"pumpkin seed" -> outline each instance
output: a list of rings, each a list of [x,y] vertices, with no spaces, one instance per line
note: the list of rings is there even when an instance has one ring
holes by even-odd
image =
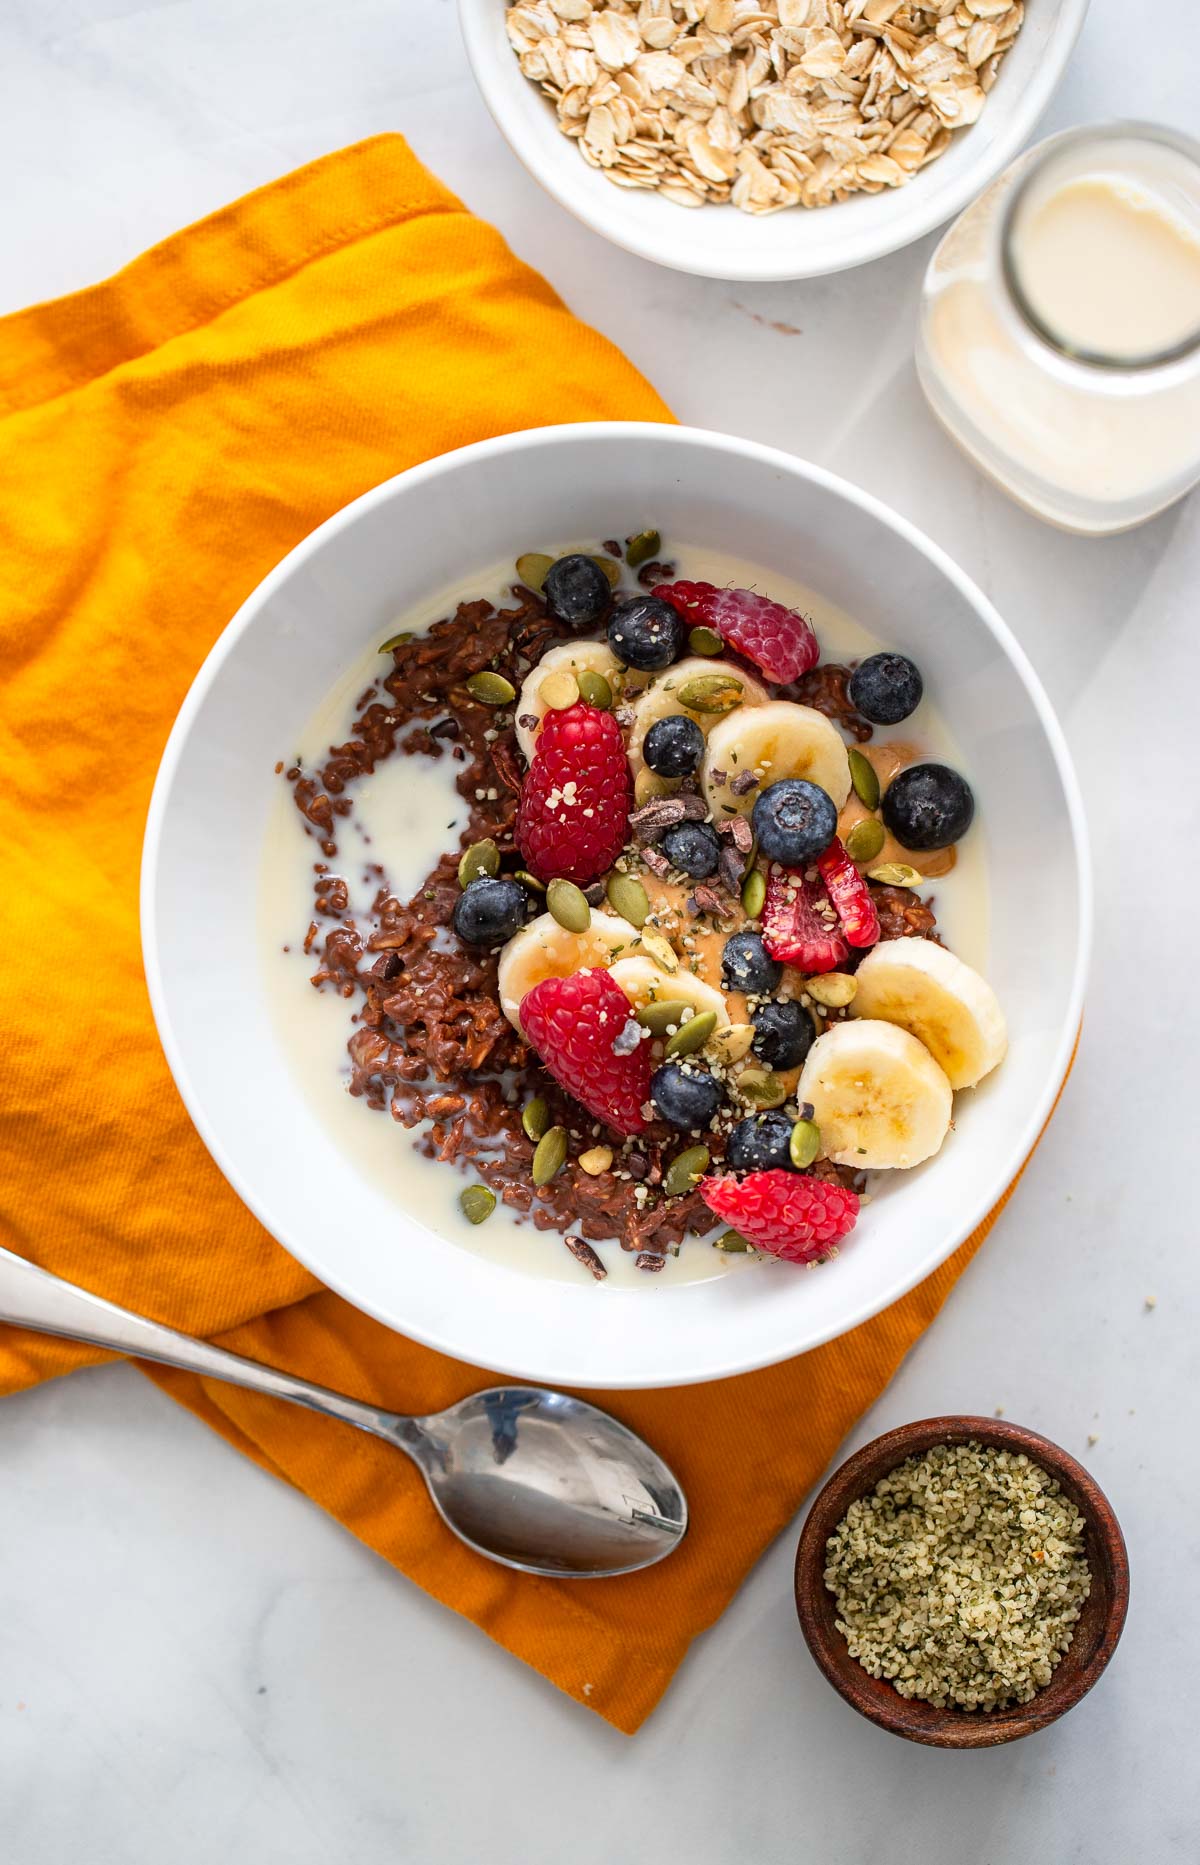
[[[856,993],[857,983],[853,975],[834,971],[810,978],[805,982],[804,989],[808,996],[820,1005],[831,1008],[844,1008],[851,1003]]]
[[[611,709],[613,701],[612,689],[607,679],[602,675],[592,670],[585,670],[577,674],[576,678],[580,698],[590,706],[603,710]]]
[[[589,1176],[598,1177],[611,1167],[613,1160],[613,1150],[606,1146],[599,1146],[590,1149],[579,1156],[578,1164]]]
[[[689,711],[725,715],[741,703],[745,692],[744,683],[730,675],[715,674],[696,678],[687,682],[679,689],[678,700]]]
[[[621,575],[621,566],[614,558],[601,554],[593,554],[591,560],[598,565],[605,575],[611,588],[616,588],[620,581]]]
[[[720,1062],[728,1064],[740,1060],[748,1053],[756,1032],[751,1023],[729,1025],[716,1031],[711,1039],[709,1046],[711,1052]]]
[[[460,888],[465,890],[470,882],[482,876],[494,876],[499,872],[500,858],[496,843],[489,838],[470,846],[463,854],[458,865],[457,875]]]
[[[673,1036],[668,1039],[665,1048],[665,1055],[669,1058],[689,1055],[702,1048],[716,1028],[717,1016],[715,1011],[711,1010],[695,1014],[680,1026]]]
[[[886,838],[883,825],[876,817],[865,817],[854,824],[845,837],[845,847],[853,862],[865,864],[876,859],[883,847]]]
[[[797,1170],[803,1170],[813,1163],[819,1155],[821,1143],[820,1131],[814,1121],[800,1118],[793,1126],[789,1143],[789,1157]]]
[[[581,693],[576,675],[566,668],[547,674],[540,682],[537,689],[539,699],[549,708],[555,710],[564,710],[575,704]]]
[[[661,536],[658,530],[648,529],[626,538],[626,561],[629,566],[635,568],[657,556],[661,548]]]
[[[503,675],[490,671],[481,671],[468,677],[465,684],[472,697],[481,703],[497,707],[511,703],[516,697],[516,689]]]
[[[699,626],[690,631],[688,638],[688,645],[693,654],[709,657],[720,655],[724,648],[724,642],[717,632],[707,627]]]
[[[663,1191],[667,1197],[681,1196],[693,1190],[709,1166],[711,1154],[705,1145],[696,1145],[677,1155],[672,1161],[663,1178]]]
[[[606,891],[608,900],[615,912],[639,929],[644,926],[650,909],[648,896],[642,882],[634,876],[615,872],[608,881]]]
[[[681,786],[681,779],[663,777],[653,772],[647,765],[638,771],[634,784],[635,802],[639,808],[656,799],[677,794]]]
[[[656,933],[643,930],[641,936],[641,943],[644,951],[660,969],[670,974],[678,972],[678,960],[674,951],[666,939]]]
[[[787,1097],[785,1084],[775,1075],[754,1068],[742,1072],[736,1079],[735,1086],[737,1094],[749,1104],[762,1109],[769,1109],[781,1106]]]
[[[683,1022],[684,1013],[688,1007],[684,1000],[668,1000],[645,1004],[635,1012],[636,1021],[658,1038],[666,1037],[673,1027],[678,1028]]]
[[[526,870],[517,870],[514,875],[514,879],[531,891],[538,894],[545,894],[547,885]]]
[[[406,630],[389,637],[381,646],[378,651],[383,654],[410,643],[414,638],[414,632]]]
[[[540,1187],[549,1183],[565,1164],[568,1153],[568,1138],[566,1129],[561,1126],[553,1126],[546,1131],[538,1142],[532,1159],[531,1174],[534,1185]]]
[[[475,1184],[464,1189],[460,1194],[459,1203],[464,1214],[471,1224],[476,1225],[483,1223],[494,1211],[497,1201],[494,1192],[483,1184]]]
[[[747,1239],[734,1229],[729,1229],[719,1237],[713,1240],[713,1248],[730,1253],[745,1253],[752,1254],[756,1253],[755,1248]]]
[[[543,553],[525,553],[516,560],[515,568],[523,585],[536,593],[541,592],[547,574],[555,561],[552,557]]]
[[[744,913],[751,919],[757,919],[761,915],[765,901],[766,889],[766,880],[763,871],[754,867],[747,875],[742,887],[741,902]]]
[[[878,807],[880,799],[880,780],[874,768],[864,753],[855,748],[850,748],[847,754],[853,790],[867,809],[873,810]]]
[[[921,886],[925,878],[909,865],[901,863],[889,863],[868,870],[868,878],[883,885],[913,888]]]
[[[528,1138],[536,1143],[541,1139],[548,1129],[550,1119],[548,1103],[543,1096],[539,1095],[531,1099],[525,1106],[522,1112],[522,1126]]]
[[[567,930],[577,934],[584,933],[590,924],[591,910],[584,894],[575,884],[559,877],[549,883],[546,898],[548,910],[556,921]]]

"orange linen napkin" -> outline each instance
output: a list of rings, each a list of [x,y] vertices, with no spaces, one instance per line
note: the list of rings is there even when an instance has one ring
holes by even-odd
[[[4,1075],[0,1116],[0,1237],[47,1268],[183,1329],[394,1409],[433,1410],[482,1385],[487,1376],[395,1336],[322,1288],[260,1228],[217,1172],[183,1110],[159,1050],[141,975],[138,922],[139,846],[156,765],[175,711],[219,630],[268,570],[328,514],[399,469],[469,441],[530,425],[598,418],[671,418],[649,386],[416,162],[401,139],[386,136],[331,157],[263,189],[154,249],[107,284],[0,321],[0,663],[7,684],[0,726],[0,783],[5,802]],[[299,1487],[396,1567],[623,1730],[634,1731],[657,1701],[695,1634],[713,1621],[936,1311],[991,1221],[947,1265],[887,1314],[806,1358],[716,1387],[599,1397],[667,1456],[689,1491],[694,1528],[666,1566],[615,1581],[571,1584],[520,1577],[472,1555],[440,1526],[408,1461],[351,1429],[223,1385],[149,1368],[149,1375],[261,1465]],[[0,1391],[13,1391],[105,1356],[20,1330],[0,1328]]]

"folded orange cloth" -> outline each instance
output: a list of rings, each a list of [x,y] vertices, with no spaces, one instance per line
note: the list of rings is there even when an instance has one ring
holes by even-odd
[[[190,1332],[397,1410],[436,1409],[484,1383],[484,1375],[395,1336],[319,1286],[261,1229],[217,1172],[182,1108],[157,1045],[141,974],[138,923],[139,844],[157,761],[177,707],[218,632],[267,570],[332,511],[401,468],[473,440],[526,426],[595,418],[670,419],[649,385],[417,163],[400,138],[385,136],[313,164],[164,242],[105,285],[0,321],[0,661],[7,686],[0,728],[0,778],[5,798],[5,1076],[0,1128],[0,1236],[49,1269]],[[408,1576],[623,1730],[634,1731],[659,1698],[693,1637],[712,1622],[939,1307],[996,1213],[947,1265],[883,1316],[806,1358],[717,1387],[600,1397],[667,1456],[689,1491],[694,1528],[666,1566],[611,1582],[572,1584],[520,1577],[473,1556],[440,1526],[408,1461],[349,1428],[220,1384],[150,1368],[149,1375],[262,1465],[300,1488]],[[0,1327],[0,1393],[105,1357],[92,1350]]]

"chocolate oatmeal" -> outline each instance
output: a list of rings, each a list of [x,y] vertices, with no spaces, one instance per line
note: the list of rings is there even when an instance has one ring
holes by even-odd
[[[323,933],[315,925],[306,946],[320,961],[311,981],[353,997],[350,1092],[409,1128],[432,1122],[416,1141],[422,1153],[471,1173],[541,1230],[578,1231],[588,1240],[618,1239],[627,1251],[671,1252],[689,1231],[712,1229],[714,1220],[697,1192],[665,1202],[655,1195],[663,1178],[662,1153],[675,1136],[661,1121],[647,1129],[644,1166],[634,1178],[618,1155],[613,1170],[591,1178],[572,1161],[552,1184],[535,1189],[529,1176],[534,1147],[521,1126],[521,1107],[539,1093],[580,1149],[597,1137],[505,1018],[499,1007],[496,956],[441,943],[459,895],[459,846],[446,854],[411,900],[401,902],[381,886],[364,927],[343,918],[349,890],[330,868],[315,882],[316,913],[340,922]],[[348,787],[390,756],[458,757],[457,791],[472,807],[461,847],[493,838],[506,868],[520,865],[513,835],[521,778],[512,720],[472,698],[464,683],[473,672],[497,670],[517,686],[550,642],[562,637],[540,597],[517,585],[510,608],[469,600],[422,636],[393,649],[394,669],[363,697],[350,735],[312,775],[289,769],[296,807],[317,831],[328,863],[337,856],[336,820],[349,814]],[[515,1072],[515,1092],[494,1078],[503,1071]]]
[[[539,1230],[558,1234],[584,1273],[603,1280],[605,1264],[592,1245],[615,1239],[651,1275],[688,1237],[732,1222],[727,1246],[809,1263],[831,1255],[856,1219],[867,1170],[898,1163],[843,1135],[827,1081],[808,1088],[813,1058],[839,1029],[870,1034],[852,1009],[884,941],[939,942],[931,903],[849,858],[838,835],[905,855],[895,813],[851,794],[844,744],[867,744],[874,728],[850,690],[871,694],[871,665],[819,664],[810,623],[761,596],[675,581],[672,563],[617,563],[616,539],[594,558],[524,556],[507,600],[467,600],[423,634],[392,637],[389,670],[360,694],[350,735],[315,768],[287,767],[293,800],[319,850],[304,946],[314,987],[345,999],[350,1094],[414,1135],[417,1150],[473,1181],[470,1221],[483,1222],[497,1200]],[[355,786],[397,757],[450,762],[468,824],[409,899],[398,898],[379,863],[369,910],[355,914],[338,838],[354,811]],[[897,771],[922,770],[907,747],[870,748],[886,796]],[[831,813],[811,856],[787,851],[807,846],[809,793]],[[776,776],[775,755],[797,758],[812,781]],[[787,750],[762,758],[776,716]],[[755,669],[752,702],[738,710],[745,670]],[[954,861],[952,842],[936,853],[941,873]],[[641,714],[636,768],[625,760]],[[678,699],[663,672],[681,663]]]

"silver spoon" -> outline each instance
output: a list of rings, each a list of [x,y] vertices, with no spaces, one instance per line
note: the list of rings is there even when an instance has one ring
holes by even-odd
[[[521,1386],[501,1386],[476,1393],[439,1413],[417,1418],[393,1414],[167,1328],[53,1275],[11,1252],[0,1248],[0,1320],[247,1387],[347,1422],[405,1451],[421,1470],[435,1506],[447,1526],[477,1553],[520,1571],[561,1578],[614,1576],[649,1566],[674,1551],[687,1528],[687,1506],[683,1492],[667,1465],[639,1438],[603,1411],[567,1394]]]

